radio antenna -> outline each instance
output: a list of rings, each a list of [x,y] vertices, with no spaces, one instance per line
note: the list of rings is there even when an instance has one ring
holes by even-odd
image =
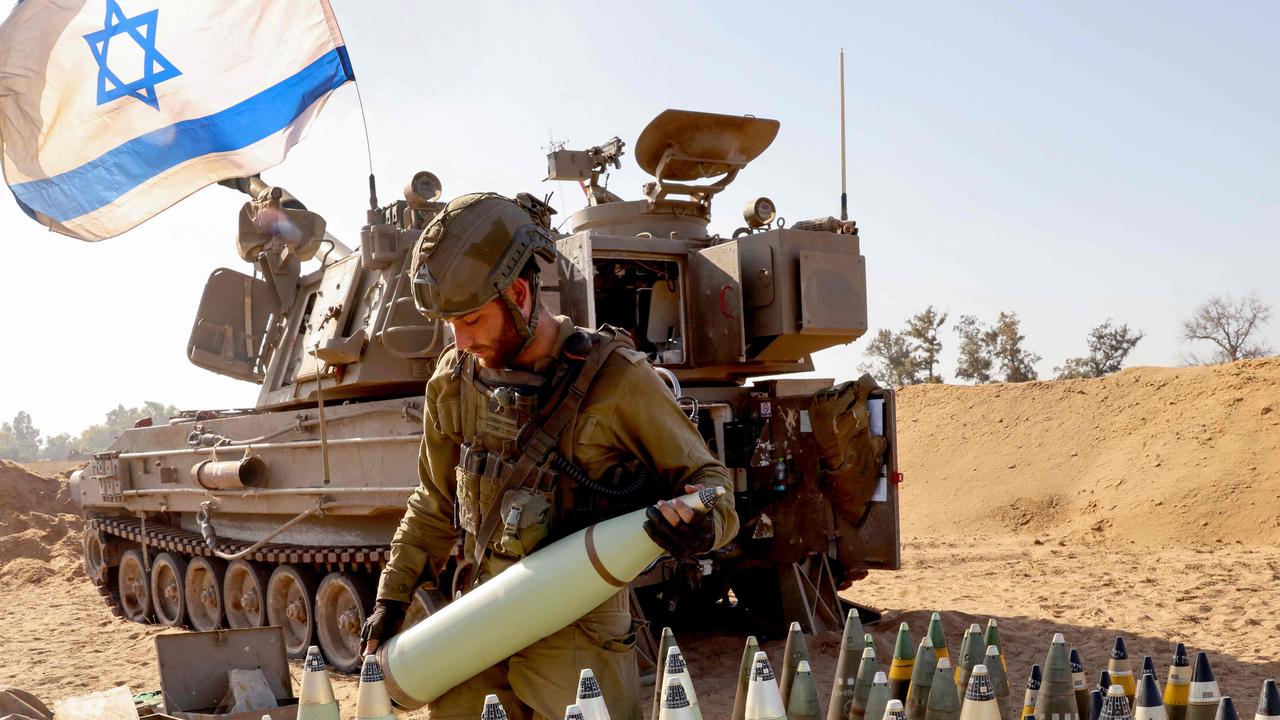
[[[840,184],[841,188],[840,201],[840,218],[842,222],[848,220],[846,173],[846,131],[845,106],[844,49],[841,47],[839,55],[839,88],[840,110]]]

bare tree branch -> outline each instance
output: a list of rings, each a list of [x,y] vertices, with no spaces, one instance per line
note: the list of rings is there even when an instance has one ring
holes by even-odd
[[[1188,342],[1210,342],[1219,349],[1209,358],[1209,362],[1227,362],[1270,355],[1275,351],[1261,343],[1250,341],[1256,331],[1270,320],[1273,308],[1262,301],[1256,293],[1251,293],[1236,301],[1229,295],[1212,296],[1195,310],[1192,316],[1182,322],[1182,339]]]

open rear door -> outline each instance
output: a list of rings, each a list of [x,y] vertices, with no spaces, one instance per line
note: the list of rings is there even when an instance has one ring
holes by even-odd
[[[855,526],[836,513],[835,517],[839,536],[839,555],[842,562],[851,567],[895,570],[901,568],[901,555],[899,509],[899,486],[903,478],[898,465],[898,452],[896,426],[896,398],[893,389],[878,389],[871,394],[869,404],[883,403],[882,424],[880,428],[876,428],[876,412],[872,410],[872,434],[882,434],[887,440],[881,473],[866,519],[861,526]]]

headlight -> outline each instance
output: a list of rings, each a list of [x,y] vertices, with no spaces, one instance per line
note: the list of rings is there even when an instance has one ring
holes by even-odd
[[[776,216],[776,209],[772,201],[766,197],[760,197],[748,202],[743,212],[744,219],[749,227],[758,228],[767,225],[773,221]]]

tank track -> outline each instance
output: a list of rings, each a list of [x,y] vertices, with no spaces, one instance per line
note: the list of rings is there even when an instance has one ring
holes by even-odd
[[[371,572],[389,560],[390,546],[349,546],[345,547],[303,546],[283,544],[268,544],[246,555],[244,559],[273,564],[305,564],[324,565],[328,570],[361,569]],[[201,535],[170,526],[151,523],[146,529],[146,544],[149,549],[182,553],[191,556],[215,556]],[[142,522],[136,518],[90,518],[86,524],[86,530],[116,536],[139,544],[143,542]],[[235,553],[249,547],[251,543],[220,540],[218,550],[225,553]]]
[[[99,584],[95,581],[94,586],[104,601],[112,615],[123,620],[125,617],[118,592],[115,589],[115,583],[110,581]]]

